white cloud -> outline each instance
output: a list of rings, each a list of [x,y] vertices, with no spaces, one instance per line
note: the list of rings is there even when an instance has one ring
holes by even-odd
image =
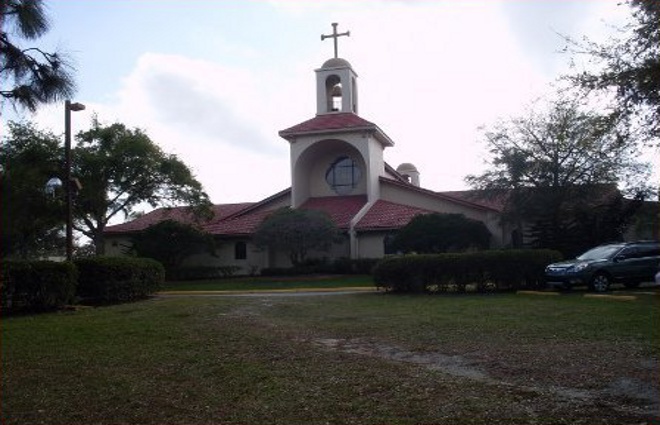
[[[191,57],[192,53],[143,53],[122,81],[121,89],[106,102],[87,102],[88,110],[74,115],[74,131],[86,128],[94,111],[102,122],[120,121],[130,126],[143,128],[166,152],[176,153],[196,174],[216,203],[257,201],[290,185],[288,145],[276,132],[315,116],[315,71],[332,53],[332,41],[320,41],[320,33],[329,34],[331,22],[339,22],[339,31],[351,31],[351,36],[339,40],[339,54],[350,61],[358,74],[360,115],[378,125],[394,139],[396,146],[385,151],[385,160],[395,167],[402,162],[412,162],[420,169],[423,186],[435,190],[465,189],[464,176],[482,171],[485,149],[479,142],[478,126],[520,112],[528,102],[546,90],[562,60],[549,50],[552,44],[551,29],[573,28],[577,33],[603,25],[596,17],[557,13],[539,28],[533,28],[545,15],[520,14],[514,19],[530,19],[512,26],[511,16],[501,2],[487,1],[320,1],[308,2],[273,0],[273,20],[268,26],[287,33],[281,37],[290,41],[307,33],[311,22],[323,22],[314,35],[318,47],[306,39],[281,52],[287,60],[269,50],[271,44],[267,36],[261,45],[249,45],[245,36],[224,33],[200,35],[200,42],[208,42],[205,60]],[[62,107],[46,108],[39,114],[40,121],[56,131],[62,131]],[[590,3],[590,10],[614,16],[622,11],[599,3],[598,8]]]
[[[277,114],[272,112],[273,102],[257,93],[264,82],[248,70],[223,67],[216,64],[175,55],[144,54],[129,75],[123,79],[122,88],[111,103],[99,104],[87,103],[87,109],[72,116],[73,133],[88,128],[94,113],[102,123],[121,122],[129,126],[144,129],[153,141],[169,153],[174,153],[188,165],[202,183],[215,203],[256,201],[290,185],[287,142],[278,137],[271,120]],[[41,108],[35,119],[41,128],[49,128],[59,133],[63,132],[63,109],[61,105]]]
[[[390,2],[374,11],[347,14],[344,29],[352,30],[351,40],[340,40],[340,57],[343,49],[360,76],[360,114],[379,125],[395,140],[396,146],[386,151],[386,160],[395,166],[402,162],[413,162],[421,172],[422,183],[432,190],[448,190],[464,188],[463,177],[467,174],[479,172],[483,167],[482,147],[478,142],[477,127],[493,121],[496,117],[509,115],[520,111],[522,105],[545,89],[546,79],[526,58],[508,27],[506,19],[496,4],[471,2],[429,2],[413,4]]]

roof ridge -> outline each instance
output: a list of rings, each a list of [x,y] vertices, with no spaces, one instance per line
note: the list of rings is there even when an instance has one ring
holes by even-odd
[[[428,194],[429,195],[446,200],[448,200],[459,204],[473,207],[481,209],[485,209],[497,212],[501,212],[501,211],[493,207],[473,202],[443,193],[444,192],[438,192],[416,186],[406,182],[400,182],[396,180],[390,179],[380,176],[380,180],[383,182],[390,183],[404,187],[408,189]]]
[[[286,194],[286,193],[291,191],[291,187],[285,189],[259,201],[253,203],[247,207],[225,217],[220,221],[225,221],[240,216],[249,212],[277,198]]]

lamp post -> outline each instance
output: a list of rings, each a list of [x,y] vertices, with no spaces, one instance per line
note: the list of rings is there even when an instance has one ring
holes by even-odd
[[[71,131],[71,111],[81,111],[85,109],[85,105],[78,103],[73,103],[69,100],[65,100],[65,180],[66,212],[66,257],[67,261],[72,261],[73,255],[73,208],[72,173]]]

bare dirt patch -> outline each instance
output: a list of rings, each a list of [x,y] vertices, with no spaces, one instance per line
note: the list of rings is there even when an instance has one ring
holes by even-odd
[[[455,377],[478,381],[491,385],[513,388],[542,403],[554,399],[561,404],[570,404],[574,410],[601,405],[624,414],[633,414],[656,418],[660,417],[660,391],[658,385],[658,362],[644,357],[639,353],[612,353],[617,347],[604,347],[600,344],[557,344],[550,347],[528,346],[489,349],[462,355],[437,352],[416,352],[400,347],[363,339],[318,338],[307,341],[322,349],[412,364]],[[607,357],[602,353],[611,353]]]

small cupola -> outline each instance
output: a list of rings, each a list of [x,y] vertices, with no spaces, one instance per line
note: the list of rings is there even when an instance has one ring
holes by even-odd
[[[410,183],[415,186],[420,187],[420,173],[414,165],[410,163],[401,163],[395,170],[400,174]]]

